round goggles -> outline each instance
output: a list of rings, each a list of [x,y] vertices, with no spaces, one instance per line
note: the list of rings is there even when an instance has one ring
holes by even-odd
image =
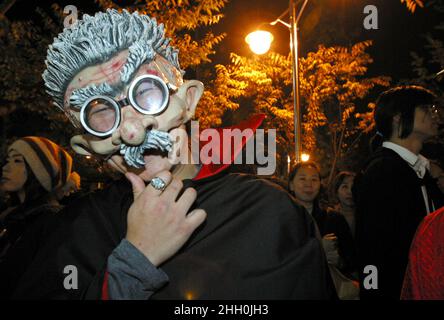
[[[121,100],[117,101],[109,97],[100,95],[89,98],[82,106],[80,112],[80,120],[83,127],[90,133],[96,136],[102,137],[110,135],[116,130],[120,123],[121,119],[121,108],[125,106],[130,105],[142,114],[151,115],[159,114],[164,111],[168,104],[170,94],[177,91],[177,87],[163,81],[160,77],[152,75],[143,75],[135,79],[129,87],[127,97]]]

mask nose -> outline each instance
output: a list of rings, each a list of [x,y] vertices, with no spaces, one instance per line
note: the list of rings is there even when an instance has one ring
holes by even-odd
[[[119,135],[122,142],[128,145],[136,146],[142,144],[145,139],[147,131],[153,129],[157,128],[157,122],[154,117],[146,115],[141,114],[133,110],[125,110],[120,128],[117,130]],[[124,108],[127,109],[133,109],[131,108]]]

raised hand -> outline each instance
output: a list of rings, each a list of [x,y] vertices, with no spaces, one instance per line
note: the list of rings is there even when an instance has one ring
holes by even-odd
[[[131,173],[126,174],[127,179],[131,182],[134,196],[134,201],[129,210],[128,215],[128,225],[126,239],[142,252],[155,266],[159,266],[178,251],[189,238],[194,231],[206,218],[206,212],[201,209],[196,209],[187,214],[195,200],[197,195],[196,191],[192,188],[187,188],[178,200],[177,198],[183,186],[182,181],[172,177],[170,171],[162,171],[156,176],[165,182],[166,187],[163,191],[155,188],[150,183],[146,187],[143,180],[135,174]]]

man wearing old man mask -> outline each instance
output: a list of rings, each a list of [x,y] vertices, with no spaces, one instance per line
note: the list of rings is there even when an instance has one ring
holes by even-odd
[[[12,296],[16,298],[111,299],[327,299],[332,293],[323,253],[312,219],[282,190],[267,182],[252,176],[231,174],[226,170],[229,165],[194,165],[188,156],[183,156],[187,143],[185,125],[191,120],[204,89],[203,84],[195,80],[183,80],[177,52],[164,37],[163,25],[145,15],[109,10],[93,17],[88,15],[58,36],[48,50],[47,68],[43,76],[48,91],[55,103],[82,133],[71,138],[72,148],[79,154],[99,156],[127,177],[107,189],[86,197],[63,212],[56,231],[46,246],[37,253],[32,266],[26,271]],[[76,290],[68,290],[66,266],[74,266],[77,271],[78,281]],[[263,117],[256,117],[245,125],[255,130],[260,124]]]

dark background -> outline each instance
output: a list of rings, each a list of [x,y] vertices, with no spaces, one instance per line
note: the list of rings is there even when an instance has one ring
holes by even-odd
[[[412,61],[411,52],[415,52],[420,56],[427,56],[425,34],[430,33],[437,38],[437,33],[434,28],[442,18],[431,8],[417,8],[416,13],[411,13],[400,0],[310,0],[300,22],[299,43],[300,56],[304,56],[311,51],[315,51],[320,44],[327,46],[350,46],[360,41],[373,40],[373,46],[368,50],[375,62],[369,68],[368,77],[382,75],[392,77],[392,86],[401,81],[408,82],[416,77],[411,65]],[[253,55],[244,40],[247,34],[259,28],[271,31],[275,38],[271,49],[285,55],[289,53],[289,30],[280,24],[271,27],[268,23],[280,16],[289,7],[289,0],[230,0],[223,10],[225,17],[217,24],[202,30],[195,31],[195,36],[203,35],[209,30],[216,34],[226,33],[226,38],[216,48],[216,54],[210,57],[214,63],[228,64],[231,51],[244,57]],[[42,19],[35,11],[37,6],[51,12],[50,6],[55,0],[17,0],[5,15],[11,20],[32,20],[37,23]],[[366,16],[363,12],[366,5],[374,5],[378,10],[378,30],[366,30],[362,24]],[[57,1],[61,8],[69,4],[77,6],[80,15],[84,13],[92,14],[100,9],[94,1],[68,1]],[[424,154],[432,158],[444,158],[444,150],[434,145],[424,147]],[[224,126],[248,116],[244,114],[233,115],[228,112],[223,118]],[[17,127],[17,136],[33,134],[34,126]],[[372,91],[363,103],[374,101],[382,89]],[[187,70],[187,77],[199,77],[199,70]],[[130,1],[115,0],[119,5],[123,6]],[[370,135],[363,137],[363,145],[367,144]],[[212,68],[208,64],[198,68]],[[288,14],[282,20],[289,21]],[[240,112],[250,109],[241,107]],[[358,153],[365,159],[365,153]],[[181,51],[181,55],[187,54]],[[429,70],[435,72],[440,70]]]
[[[347,46],[363,40],[373,40],[374,44],[370,52],[374,59],[374,63],[369,71],[369,75],[387,75],[396,80],[415,77],[410,66],[411,61],[410,52],[423,53],[425,43],[424,35],[431,32],[440,20],[439,14],[428,8],[422,9],[418,7],[414,14],[410,13],[404,4],[397,0],[310,0],[301,20],[299,46],[301,56],[305,56],[307,52],[316,50],[317,46],[322,43],[327,46],[338,45]],[[224,11],[225,17],[217,24],[209,28],[216,34],[224,32],[228,35],[223,42],[217,47],[217,52],[212,58],[215,63],[228,63],[230,51],[244,56],[252,55],[244,40],[245,36],[259,27],[267,29],[273,33],[275,38],[271,49],[285,55],[289,52],[289,32],[282,24],[270,26],[266,23],[273,21],[289,7],[289,1],[283,0],[230,0],[226,5]],[[5,16],[12,20],[25,20],[39,17],[34,12],[35,7],[49,8],[54,1],[42,0],[17,0]],[[363,26],[364,16],[364,7],[371,4],[378,8],[379,24],[379,30],[366,30]],[[93,13],[98,10],[98,6],[92,1],[57,1],[62,8],[66,5],[71,4],[77,6],[80,12]],[[123,6],[126,1],[114,1]],[[289,21],[288,15],[282,20]]]

